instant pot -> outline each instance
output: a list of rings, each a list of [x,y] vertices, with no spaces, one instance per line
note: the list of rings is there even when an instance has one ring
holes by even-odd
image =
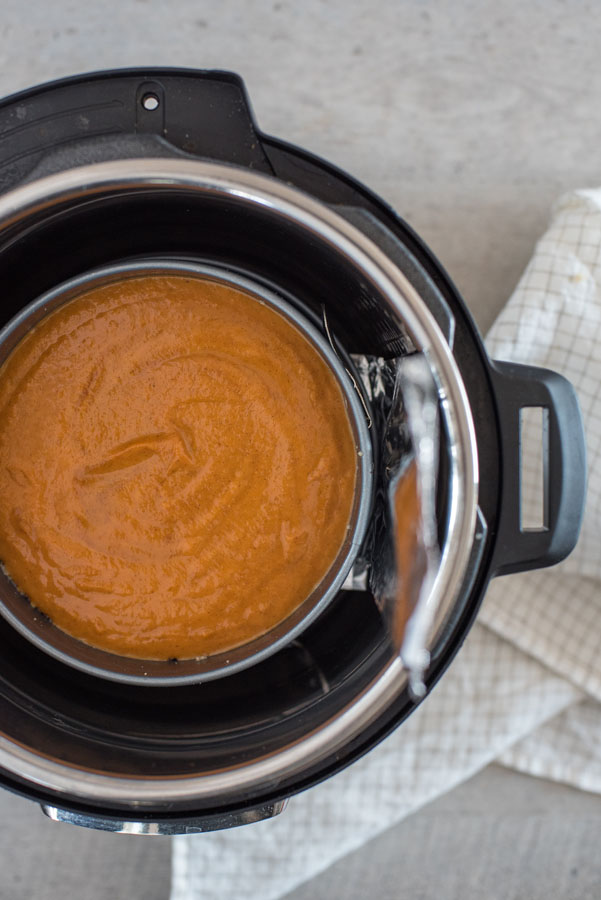
[[[471,316],[445,271],[408,225],[368,189],[327,162],[257,130],[242,81],[232,73],[160,69],[101,72],[51,83],[0,102],[0,276],[3,284],[2,321],[14,339],[46,312],[68,284],[84,284],[90,273],[168,267],[204,267],[278,298],[326,334],[340,360],[362,355],[387,360],[418,350],[426,358],[438,390],[440,422],[440,475],[436,506],[441,557],[431,593],[436,612],[427,638],[430,661],[424,684],[430,691],[465,639],[491,576],[554,564],[567,555],[577,540],[584,505],[585,457],[581,416],[573,389],[563,377],[542,369],[489,361]],[[404,721],[418,703],[366,579],[352,573],[308,622],[243,671],[229,670],[210,680],[183,668],[183,678],[151,677],[140,662],[123,661],[132,678],[108,677],[94,666],[75,669],[67,654],[48,652],[42,619],[38,641],[6,613],[0,619],[0,783],[39,802],[50,817],[118,832],[158,834],[193,833],[255,821],[280,812],[287,798],[347,766]],[[530,406],[544,409],[544,515],[539,528],[524,528],[521,510],[521,415]],[[0,582],[0,603],[11,609],[10,582]],[[372,427],[375,472],[379,446]]]

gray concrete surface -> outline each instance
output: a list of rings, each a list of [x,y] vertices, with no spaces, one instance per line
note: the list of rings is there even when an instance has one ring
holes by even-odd
[[[404,215],[439,255],[465,296],[481,327],[486,329],[512,289],[560,191],[601,182],[601,66],[599,62],[601,6],[595,2],[539,0],[525,4],[516,0],[302,0],[231,0],[219,3],[208,0],[106,0],[101,4],[76,4],[71,0],[0,1],[0,95],[61,75],[105,67],[155,64],[231,68],[244,75],[262,128],[326,156],[373,187]],[[384,898],[565,898],[579,900],[601,896],[599,861],[593,841],[601,824],[601,800],[493,769],[422,811],[292,896],[356,900],[372,895]],[[71,894],[90,900],[112,897],[167,897],[168,843],[98,834],[55,825],[43,819],[32,805],[3,793],[0,797],[0,898],[49,900]]]
[[[66,898],[81,900],[165,900],[169,897],[170,875],[170,841],[166,839],[104,833],[51,821],[44,816],[37,804],[2,790],[0,794],[0,900],[62,900]]]
[[[493,765],[473,779],[433,803],[330,868],[327,872],[286,896],[285,900],[363,900],[372,896],[380,900],[598,900],[601,895],[601,859],[597,848],[601,825],[601,799],[564,786],[524,776]]]
[[[360,900],[373,896],[381,900],[558,900],[597,900],[601,895],[601,858],[597,849],[601,825],[601,799],[558,784],[527,777],[493,765],[473,779],[418,812],[287,896],[288,900]],[[93,900],[167,900],[170,871],[168,840],[104,834],[48,821],[34,804],[5,793],[0,795],[0,900],[61,900],[65,897]]]

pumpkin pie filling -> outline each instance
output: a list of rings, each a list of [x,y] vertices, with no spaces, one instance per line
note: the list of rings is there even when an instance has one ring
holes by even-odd
[[[90,289],[51,313],[23,337],[0,369],[0,561],[19,590],[60,628],[90,645],[122,655],[149,659],[190,658],[225,651],[255,639],[282,621],[306,599],[330,569],[347,536],[355,489],[357,452],[341,388],[326,363],[305,336],[282,315],[243,290],[215,281],[171,274],[137,276]]]

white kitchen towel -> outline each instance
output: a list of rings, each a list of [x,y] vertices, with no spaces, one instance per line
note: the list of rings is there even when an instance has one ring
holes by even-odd
[[[361,760],[332,779],[292,799],[287,810],[276,819],[232,831],[174,839],[171,900],[239,900],[251,896],[275,900],[437,796],[461,782],[493,760],[536,775],[555,778],[601,794],[601,554],[597,548],[601,529],[601,189],[574,192],[560,199],[553,222],[541,241],[517,288],[489,335],[488,348],[493,357],[548,367],[568,376],[577,390],[584,415],[587,440],[589,480],[583,532],[575,552],[565,562],[552,569],[497,579],[490,587],[478,620],[459,655],[439,685],[403,726]]]

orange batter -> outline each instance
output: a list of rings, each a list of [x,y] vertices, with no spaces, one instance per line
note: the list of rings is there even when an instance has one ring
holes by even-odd
[[[144,275],[89,290],[52,313],[24,337],[0,369],[0,559],[18,588],[60,628],[94,646],[128,656],[160,659],[202,656],[230,649],[264,633],[294,610],[327,573],[345,538],[354,494],[357,454],[342,394],[328,367],[303,335],[282,316],[243,291],[195,277]]]

